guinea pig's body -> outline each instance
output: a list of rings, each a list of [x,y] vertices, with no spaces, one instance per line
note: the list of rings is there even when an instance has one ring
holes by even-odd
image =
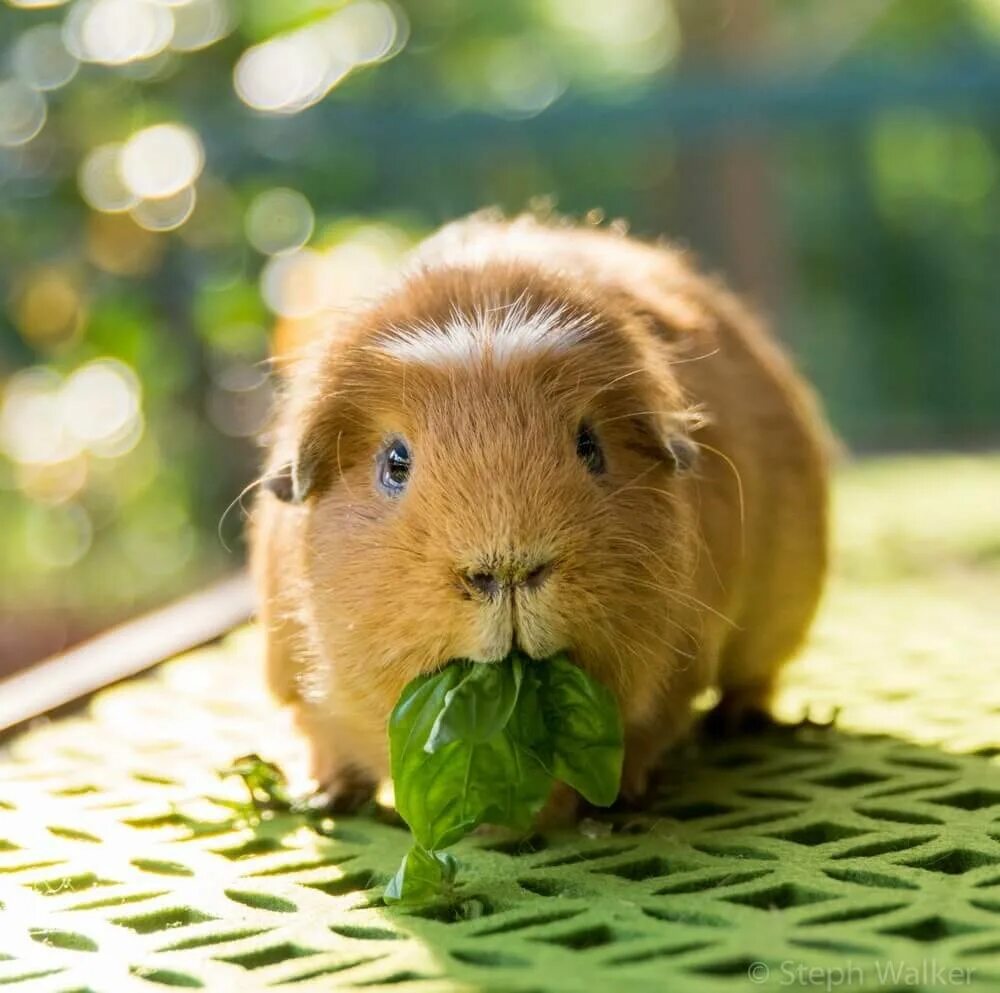
[[[268,486],[256,505],[253,540],[271,688],[293,707],[313,750],[313,774],[335,803],[350,807],[388,773],[386,721],[406,682],[459,656],[489,664],[517,647],[538,660],[561,650],[615,691],[621,706],[627,735],[623,792],[641,795],[652,764],[691,724],[693,699],[710,686],[721,690],[724,707],[765,708],[779,668],[802,642],[818,601],[826,565],[827,435],[808,391],[778,348],[725,290],[693,272],[677,252],[604,231],[475,217],[448,227],[418,249],[407,276],[372,305],[344,318],[291,375],[279,411]]]

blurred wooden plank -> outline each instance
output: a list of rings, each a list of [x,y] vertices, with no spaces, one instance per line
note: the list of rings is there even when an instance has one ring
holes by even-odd
[[[171,657],[214,640],[251,616],[254,609],[254,598],[249,577],[242,572],[207,589],[122,625],[0,682],[0,734],[4,734],[32,719],[52,712],[89,696],[100,689],[139,673]]]

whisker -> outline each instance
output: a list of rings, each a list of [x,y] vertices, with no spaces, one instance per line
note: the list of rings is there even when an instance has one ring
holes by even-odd
[[[619,494],[631,488],[633,484],[658,468],[658,463],[649,466],[634,477],[627,483],[603,497],[601,502],[607,502]]]
[[[610,639],[604,639],[614,656],[621,678],[629,673],[622,656],[622,649],[628,650],[637,663],[641,663],[641,657],[636,644],[625,634],[616,630],[615,637]],[[588,594],[585,598],[591,605],[592,609],[607,622],[607,629],[615,630],[614,618],[605,603],[594,594]]]
[[[635,623],[634,619],[630,619],[630,626],[633,627],[641,633],[648,639],[656,642],[676,654],[693,661],[697,656],[690,652],[686,651],[667,639],[665,635],[652,630],[640,624]],[[680,624],[675,624],[683,634],[687,632]]]
[[[721,352],[721,347],[716,347],[716,348],[708,352],[695,356],[679,359],[669,359],[669,365],[676,365],[700,361],[711,357]]]
[[[640,367],[621,374],[595,390],[585,401],[584,406],[588,406],[597,396],[607,391],[620,382],[635,375],[641,374],[646,370]]]
[[[232,554],[233,550],[227,543],[224,537],[222,529],[226,519],[232,509],[239,503],[241,509],[245,514],[245,509],[242,504],[243,498],[255,488],[266,482],[268,478],[268,474],[264,474],[253,480],[229,503],[220,517],[217,527],[217,536],[220,543],[224,549],[228,554]]]
[[[642,552],[655,560],[668,572],[674,572],[675,568],[672,566],[650,546],[636,538],[624,535],[616,535],[611,538],[611,542],[625,544],[637,548]]]
[[[595,422],[595,426],[606,424],[641,416],[663,415],[677,420],[682,423],[690,430],[696,430],[707,423],[706,415],[699,405],[690,405],[684,408],[678,409],[660,408],[639,410],[610,417],[603,418]]]
[[[636,486],[629,483],[614,492],[611,496],[617,495],[623,492],[652,492],[668,498],[675,503],[677,499],[677,494],[663,488],[648,486]],[[637,475],[636,479],[641,478]]]
[[[693,661],[696,656],[680,648],[668,640],[664,633],[654,631],[638,623],[632,618],[629,625],[640,631],[647,639],[656,643],[672,652]],[[631,638],[623,632],[616,629],[615,640],[625,642],[625,647],[631,649],[631,654],[638,662],[642,663],[642,653],[638,650],[644,647],[642,643]],[[599,611],[615,628],[614,619],[605,605],[594,598],[599,606]],[[686,628],[668,618],[668,621],[680,629],[682,633],[686,633]]]
[[[663,569],[667,579],[685,585],[690,581],[690,577],[677,569]],[[639,566],[652,580],[658,583],[662,582],[660,574],[656,572],[646,563],[640,561]],[[633,567],[637,564],[634,554],[614,556],[607,556],[608,559],[619,561]],[[632,574],[631,569],[626,578],[631,580]]]
[[[358,502],[344,473],[341,460],[341,440],[343,433],[341,430],[337,435],[336,448],[336,456],[338,471],[350,498],[354,502]]]
[[[735,629],[739,631],[739,625],[725,614],[692,594],[676,588],[661,586],[654,587],[666,595],[686,601],[716,616]],[[641,549],[648,555],[657,559],[668,574],[678,575],[677,570],[669,568],[650,548],[637,540],[619,536],[611,540],[635,546]],[[636,564],[645,569],[652,579],[658,578],[641,558],[633,559]]]
[[[717,617],[735,630],[740,630],[740,626],[725,614],[692,594],[676,588],[663,585],[644,584],[639,580],[632,579],[632,581],[656,590],[667,596],[690,604],[708,612]]]
[[[740,531],[740,542],[741,554],[745,554],[745,507],[743,481],[740,472],[731,458],[720,450],[702,441],[694,441],[697,445],[719,456],[729,467],[736,481],[739,509]]]

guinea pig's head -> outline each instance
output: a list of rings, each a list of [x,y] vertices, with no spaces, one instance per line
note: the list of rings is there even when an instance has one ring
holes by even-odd
[[[652,696],[650,682],[667,677],[671,660],[690,651],[687,590],[695,552],[692,499],[684,475],[694,456],[684,399],[653,336],[640,330],[629,313],[552,277],[485,268],[421,274],[327,345],[297,415],[290,483],[281,494],[302,516],[306,617],[321,655],[331,659],[337,676],[387,714],[405,683],[457,656],[489,664],[517,648],[538,660],[562,650],[616,691],[625,709],[635,712]]]

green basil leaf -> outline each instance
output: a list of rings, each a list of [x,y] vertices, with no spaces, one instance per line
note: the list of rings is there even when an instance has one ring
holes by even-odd
[[[397,746],[422,752],[427,742],[439,714],[445,707],[448,693],[461,682],[465,674],[465,665],[452,663],[438,672],[418,677],[410,682],[403,690],[390,718],[390,746],[394,752]]]
[[[400,867],[384,890],[384,898],[387,903],[404,902],[423,902],[436,897],[451,887],[457,872],[457,862],[451,854],[442,852],[430,852],[415,844],[405,856]]]
[[[390,719],[390,752],[397,810],[409,825],[418,844],[429,850],[448,847],[482,823],[490,823],[526,830],[548,795],[550,784],[546,769],[522,738],[506,732],[513,713],[518,710],[523,667],[520,659],[489,666],[462,664],[450,666],[435,675],[422,677],[406,688]],[[447,739],[459,731],[469,737]],[[486,693],[494,691],[498,700],[490,701]],[[539,715],[535,724],[544,731]],[[484,738],[484,727],[492,733]],[[451,714],[453,721],[440,719]]]
[[[445,745],[460,739],[469,742],[484,742],[502,729],[507,723],[517,702],[522,676],[522,663],[520,659],[514,659],[509,662],[489,663],[465,663],[465,673],[460,682],[445,693],[444,704],[433,725],[430,737],[424,746],[427,753],[433,753]]]
[[[546,688],[545,675],[545,662],[528,661],[523,663],[523,672],[517,704],[509,720],[505,730],[521,749],[534,755],[541,765],[551,772],[552,754],[550,735],[546,721],[543,700]]]
[[[550,784],[549,774],[533,754],[525,750],[504,730],[484,742],[455,741],[430,754],[421,750],[397,751],[393,756],[396,808],[411,828],[417,842],[429,849],[443,848],[455,843],[481,823],[492,823],[525,830],[546,799]]]
[[[623,729],[617,702],[611,691],[561,655],[544,662],[543,706],[552,758],[549,768],[554,778],[571,786],[592,803],[602,806],[612,805],[618,794],[624,750]]]
[[[428,849],[443,847],[441,839],[456,831],[461,838],[461,824],[456,821],[456,796],[446,810],[440,810],[442,800],[449,798],[448,790],[456,791],[455,783],[439,782],[431,797],[426,794],[440,772],[440,759],[431,766],[425,747],[438,716],[444,707],[447,693],[461,682],[465,672],[462,666],[452,665],[435,674],[419,677],[405,688],[390,718],[389,727],[391,768],[397,810],[410,826],[417,843]]]
[[[623,750],[621,721],[613,694],[563,657],[535,662],[515,653],[503,662],[489,665],[458,661],[431,675],[419,678],[406,687],[389,721],[391,767],[397,810],[410,827],[416,843],[386,891],[386,900],[426,900],[453,882],[455,861],[441,852],[484,822],[526,831],[550,794],[553,778],[564,781],[595,803],[611,804],[618,792]]]

